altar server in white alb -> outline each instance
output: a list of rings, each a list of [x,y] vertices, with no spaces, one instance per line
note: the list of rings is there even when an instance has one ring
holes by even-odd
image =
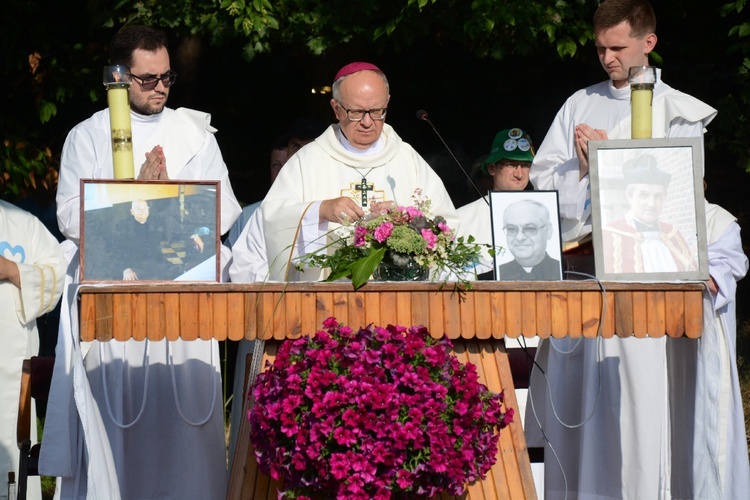
[[[84,345],[78,342],[76,290],[78,263],[76,248],[80,234],[80,178],[113,179],[109,113],[106,108],[70,130],[63,149],[57,198],[59,227],[65,236],[69,259],[67,299],[62,316],[40,468],[45,475],[61,476],[61,498],[95,498],[224,499],[227,483],[223,406],[218,346],[216,340],[96,342]],[[227,232],[241,211],[230,185],[227,168],[222,158],[208,114],[184,108],[174,110],[164,107],[177,75],[172,71],[165,34],[151,28],[132,25],[120,29],[110,44],[110,63],[128,65],[132,76],[130,99],[136,180],[219,180],[221,185],[221,233]],[[221,264],[229,260],[228,250],[222,246]]]
[[[229,274],[231,282],[251,282],[268,280],[268,268],[262,212],[259,208],[262,200],[243,208],[243,214],[234,225],[225,242],[230,242],[233,250],[233,259],[229,269]],[[306,145],[322,134],[327,127],[326,123],[314,118],[301,118],[296,120],[285,134],[279,137],[271,155],[270,176],[272,185],[289,158]],[[233,440],[230,440],[230,449],[233,448]]]
[[[534,369],[530,385],[531,405],[527,406],[525,428],[530,446],[542,446],[535,420],[539,418],[549,441],[545,444],[545,495],[550,498],[669,498],[693,482],[693,456],[675,460],[684,444],[692,439],[693,430],[679,431],[680,411],[695,395],[675,389],[676,369],[685,360],[675,360],[665,338],[630,338],[605,339],[553,339],[541,343],[536,359],[543,370]],[[609,76],[608,80],[577,92],[568,99],[556,117],[532,164],[531,181],[537,189],[558,190],[564,242],[578,242],[591,232],[588,141],[630,137],[630,91],[627,79],[629,67],[649,65],[648,56],[656,44],[656,19],[651,5],[644,0],[605,0],[598,8],[593,18],[595,42],[600,63]],[[717,113],[713,108],[666,85],[659,72],[653,100],[653,137],[702,137],[705,127]]]
[[[338,121],[316,139],[299,150],[284,166],[261,206],[271,280],[317,280],[321,275],[320,269],[305,271],[302,276],[288,263],[295,257],[314,251],[327,243],[326,234],[343,222],[365,216],[373,202],[393,202],[400,205],[412,205],[414,191],[419,188],[432,203],[432,216],[442,215],[453,230],[458,228],[458,220],[454,207],[440,178],[412,147],[404,142],[385,121],[390,97],[388,82],[383,72],[371,63],[355,62],[343,67],[334,78],[331,105]]]
[[[704,328],[700,342],[693,342],[689,339],[672,339],[682,341],[670,355],[677,357],[675,364],[685,370],[680,380],[685,382],[684,392],[695,394],[695,413],[685,412],[685,418],[683,435],[693,434],[692,449],[692,491],[683,486],[673,496],[683,498],[722,498],[728,500],[746,497],[750,489],[750,462],[748,458],[745,418],[737,368],[736,333],[736,283],[748,273],[748,259],[743,251],[740,229],[735,217],[720,206],[705,202],[709,273],[708,292],[704,294]],[[696,350],[695,364],[684,353]],[[691,450],[687,449],[681,455],[688,455]]]
[[[19,478],[19,452],[16,440],[17,412],[23,360],[37,355],[39,350],[39,339],[35,319],[55,308],[62,292],[65,269],[65,261],[58,241],[35,216],[7,202],[0,200],[0,309],[0,344],[2,348],[0,355],[0,397],[3,402],[3,409],[0,413],[0,445],[2,449],[0,466],[5,478],[11,470]],[[41,499],[40,477],[30,477],[28,483],[27,499]],[[35,405],[32,404],[31,439],[36,442],[36,424]],[[6,490],[0,496],[5,498]]]
[[[607,0],[599,6],[594,18],[595,42],[600,62],[610,79],[578,91],[568,98],[559,111],[538,150],[530,171],[531,182],[537,190],[558,190],[563,241],[570,242],[582,239],[591,233],[588,140],[631,139],[631,111],[628,72],[630,67],[649,65],[648,55],[656,45],[656,18],[650,4],[645,0]],[[653,137],[702,137],[704,129],[717,114],[716,110],[695,98],[671,87],[662,80],[662,71],[658,68],[653,97]]]

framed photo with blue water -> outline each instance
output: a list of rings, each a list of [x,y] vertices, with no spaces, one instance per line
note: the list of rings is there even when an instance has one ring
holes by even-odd
[[[218,233],[220,210],[220,181],[147,181],[83,179],[81,183],[81,197],[80,282],[85,283],[110,282],[166,282],[171,281],[220,282],[219,254],[221,241]]]
[[[590,141],[589,153],[594,253],[597,278],[607,280],[644,281],[708,280],[708,264],[703,179],[703,158],[700,138],[667,138],[659,139]]]
[[[490,201],[493,244],[496,250],[494,261],[496,279],[504,281],[554,281],[562,279],[562,267],[561,260],[562,252],[559,214],[558,191],[490,191],[489,196]]]

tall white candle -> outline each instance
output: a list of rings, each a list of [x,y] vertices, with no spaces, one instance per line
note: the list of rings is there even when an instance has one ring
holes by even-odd
[[[635,139],[652,138],[652,112],[653,90],[653,85],[644,84],[640,85],[631,85],[631,111],[632,115],[631,128],[631,138]]]
[[[129,88],[130,84],[129,69],[125,66],[117,65],[105,67],[104,72],[104,84],[107,89],[107,98],[110,116],[114,179],[134,179],[134,166],[129,98]]]
[[[652,107],[653,99],[653,91],[656,80],[656,68],[648,66],[639,66],[629,68],[629,82],[631,90],[631,138],[636,139],[652,138],[652,121],[653,111]]]

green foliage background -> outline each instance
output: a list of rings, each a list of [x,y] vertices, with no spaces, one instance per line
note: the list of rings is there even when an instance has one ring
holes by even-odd
[[[504,61],[520,57],[538,57],[543,65],[550,58],[575,59],[585,53],[591,59],[592,34],[590,22],[597,0],[530,0],[522,2],[490,0],[261,0],[72,0],[68,2],[49,2],[42,0],[18,0],[5,5],[0,40],[4,52],[1,85],[4,103],[0,121],[3,139],[0,195],[16,199],[38,189],[54,189],[55,169],[66,130],[73,124],[65,118],[77,108],[103,99],[96,77],[106,61],[106,46],[114,30],[131,21],[163,27],[177,43],[197,39],[215,49],[232,52],[233,65],[251,67],[257,56],[295,53],[299,57],[319,58],[343,50],[365,49],[370,53],[403,54],[429,46],[433,50],[460,50],[479,61]],[[713,105],[721,110],[718,121],[722,133],[709,136],[708,147],[730,149],[738,167],[750,171],[750,151],[747,147],[750,55],[750,24],[745,19],[745,0],[713,5],[695,0],[658,0],[654,2],[660,24],[670,26],[695,59],[696,71],[716,57],[729,63],[722,70],[724,87]],[[720,26],[718,39],[703,32],[690,33],[692,26]],[[697,14],[701,23],[679,28]]]

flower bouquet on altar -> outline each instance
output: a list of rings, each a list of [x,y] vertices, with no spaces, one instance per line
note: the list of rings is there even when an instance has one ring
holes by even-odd
[[[460,496],[467,484],[484,477],[496,460],[499,431],[512,421],[513,410],[502,411],[503,394],[494,394],[478,381],[476,367],[470,363],[464,365],[451,353],[452,345],[449,339],[433,339],[424,327],[370,326],[355,331],[328,318],[315,336],[283,341],[272,366],[259,374],[251,389],[254,403],[248,413],[251,428],[250,437],[260,470],[283,484],[279,498],[310,499],[310,495],[343,499],[429,498],[441,492]]]
[[[467,277],[466,269],[479,262],[482,245],[475,244],[472,235],[465,241],[463,237],[457,238],[442,216],[430,217],[430,201],[418,188],[413,195],[414,206],[400,206],[390,203],[375,203],[367,216],[343,225],[334,232],[334,241],[320,250],[301,257],[295,266],[300,270],[310,267],[331,269],[327,281],[351,278],[354,288],[358,289],[373,276],[378,280],[387,281],[445,280],[453,279],[465,285],[469,284],[473,275]]]

